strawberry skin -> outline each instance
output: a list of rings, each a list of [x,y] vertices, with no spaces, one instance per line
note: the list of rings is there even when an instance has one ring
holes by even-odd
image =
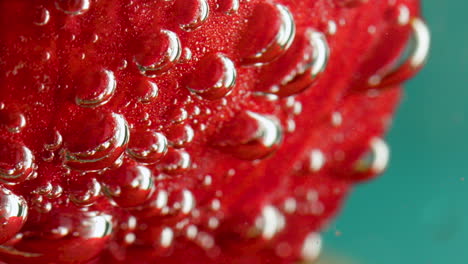
[[[333,217],[354,184],[371,179],[385,170],[390,152],[383,138],[401,95],[400,85],[422,67],[428,52],[429,34],[420,16],[419,1],[415,0],[138,0],[57,0],[53,1],[1,0],[0,5],[0,178],[0,263],[185,263],[283,263],[313,262],[320,250],[320,231]],[[414,46],[404,63],[397,63],[408,44],[409,36],[414,36]]]

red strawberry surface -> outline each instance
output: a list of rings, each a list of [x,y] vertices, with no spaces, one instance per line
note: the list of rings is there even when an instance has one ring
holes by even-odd
[[[0,263],[235,263],[295,263],[314,260],[320,250],[320,232],[335,214],[353,185],[381,173],[388,162],[388,149],[382,137],[391,122],[393,113],[401,95],[400,84],[419,70],[427,56],[428,32],[421,19],[418,0],[35,0],[0,0]],[[414,45],[405,61],[399,63],[413,34]]]

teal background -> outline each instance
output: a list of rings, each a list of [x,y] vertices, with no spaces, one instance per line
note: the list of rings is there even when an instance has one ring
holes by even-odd
[[[430,60],[420,75],[406,85],[406,94],[387,139],[392,150],[392,161],[387,173],[379,179],[356,188],[337,221],[324,234],[324,246],[328,255],[341,255],[354,260],[358,264],[468,264],[468,82],[468,2],[461,0],[423,0],[424,16],[430,27],[432,34],[432,44]]]

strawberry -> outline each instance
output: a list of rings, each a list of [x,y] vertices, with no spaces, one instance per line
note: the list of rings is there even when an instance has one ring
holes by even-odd
[[[354,184],[373,178],[384,170],[388,160],[388,149],[383,137],[401,95],[401,83],[415,74],[421,67],[427,54],[429,37],[416,0],[150,0],[57,0],[53,1],[3,0],[0,4],[0,157],[0,263],[160,263],[294,263],[316,259],[320,248],[320,231],[333,217]],[[412,34],[415,45],[404,62],[398,63]]]

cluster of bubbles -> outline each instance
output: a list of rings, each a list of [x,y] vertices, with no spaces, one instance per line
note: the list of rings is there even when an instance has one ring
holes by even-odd
[[[70,193],[69,200],[81,208],[93,204],[103,192],[113,204],[137,214],[162,215],[179,213],[188,217],[197,213],[196,198],[189,189],[170,191],[157,187],[156,181],[165,175],[153,175],[152,166],[168,174],[180,174],[192,167],[191,155],[183,148],[194,140],[195,132],[192,126],[184,122],[188,114],[183,108],[172,129],[164,133],[155,130],[133,128],[122,114],[114,113],[97,113],[70,135],[64,136],[61,131],[54,131],[52,141],[43,146],[47,154],[43,161],[52,162],[57,154],[66,170],[99,174],[84,186],[85,192]],[[223,53],[208,54],[199,60],[186,88],[194,95],[206,100],[217,100],[228,96],[236,87],[239,67],[259,67],[261,83],[254,90],[261,93],[291,99],[289,104],[295,111],[290,116],[288,132],[294,131],[294,116],[300,113],[301,104],[290,97],[312,86],[326,69],[331,51],[325,34],[313,28],[297,31],[293,16],[286,6],[266,1],[257,4],[247,25],[245,36],[240,42],[241,64],[237,65]],[[36,177],[36,162],[38,157],[24,144],[8,139],[0,139],[0,182],[6,186],[0,186],[0,244],[7,241],[21,230],[28,214],[28,205],[24,198],[11,192],[8,187]],[[224,137],[214,145],[241,159],[258,160],[277,150],[283,139],[283,129],[275,117],[246,110],[229,123]],[[56,240],[47,247],[60,247],[64,259],[73,252],[72,244],[81,243],[89,252],[83,256],[83,260],[101,250],[115,228],[113,216],[84,210],[78,216],[73,212],[57,215],[48,235]],[[369,86],[373,89],[398,83],[421,67],[427,56],[430,41],[427,27],[420,18],[412,17],[407,6],[399,5],[396,20],[399,25],[412,27],[414,39],[409,57],[402,63],[389,71],[377,73],[369,79]],[[162,29],[145,43],[139,54],[135,54],[133,61],[144,77],[154,78],[169,70],[188,54],[178,35],[173,31]],[[78,83],[75,105],[92,110],[109,103],[119,88],[119,81],[113,70],[104,69],[84,76]],[[285,229],[287,218],[284,214],[295,213],[299,205],[294,197],[285,199],[283,210],[271,205],[264,206],[255,224],[263,239],[270,240]],[[176,11],[184,15],[179,27],[186,31],[196,30],[208,20],[210,9],[207,0],[173,0]],[[369,150],[356,164],[355,170],[362,173],[382,173],[388,162],[389,148],[381,138],[374,138],[369,143]],[[27,119],[23,113],[0,103],[0,125],[13,134],[20,133],[27,125]],[[34,191],[32,202],[42,206],[43,213],[54,213],[47,199],[56,199],[64,194],[61,186],[50,183]],[[67,15],[80,16],[93,7],[90,0],[56,0],[55,7]],[[180,231],[206,249],[214,246],[214,238],[194,225],[183,224]],[[302,254],[305,260],[317,259],[321,247],[320,234],[310,233],[304,239]],[[306,167],[312,175],[326,167],[327,155],[317,148],[309,151]],[[146,79],[139,84],[141,103],[153,103],[158,95],[158,86],[154,79]],[[164,227],[159,229],[158,245],[166,249],[172,244],[178,227]],[[51,18],[51,11],[38,7],[34,21],[35,26],[46,26]],[[84,145],[76,136],[91,130],[101,134],[102,141]],[[218,1],[217,8],[228,14],[236,12],[240,4],[238,0]],[[368,2],[364,0],[335,0],[338,5],[351,7]],[[232,140],[242,129],[238,124],[256,128],[239,140]],[[328,35],[335,35],[339,25],[334,21],[328,21]],[[332,126],[339,126],[343,121],[339,112],[332,116]],[[208,83],[200,81],[199,77],[214,73],[220,73]],[[123,237],[128,245],[137,240],[133,231]],[[265,31],[262,26],[273,21],[277,21],[275,30]],[[211,217],[207,224],[214,229],[219,225],[219,218]],[[125,228],[132,230],[136,228],[135,218],[131,218]],[[210,206],[219,211],[221,201],[215,199]],[[272,72],[278,75],[272,84],[266,79]],[[208,186],[212,181],[211,177],[204,180]],[[309,202],[316,202],[312,194]],[[73,243],[61,243],[70,239]]]

